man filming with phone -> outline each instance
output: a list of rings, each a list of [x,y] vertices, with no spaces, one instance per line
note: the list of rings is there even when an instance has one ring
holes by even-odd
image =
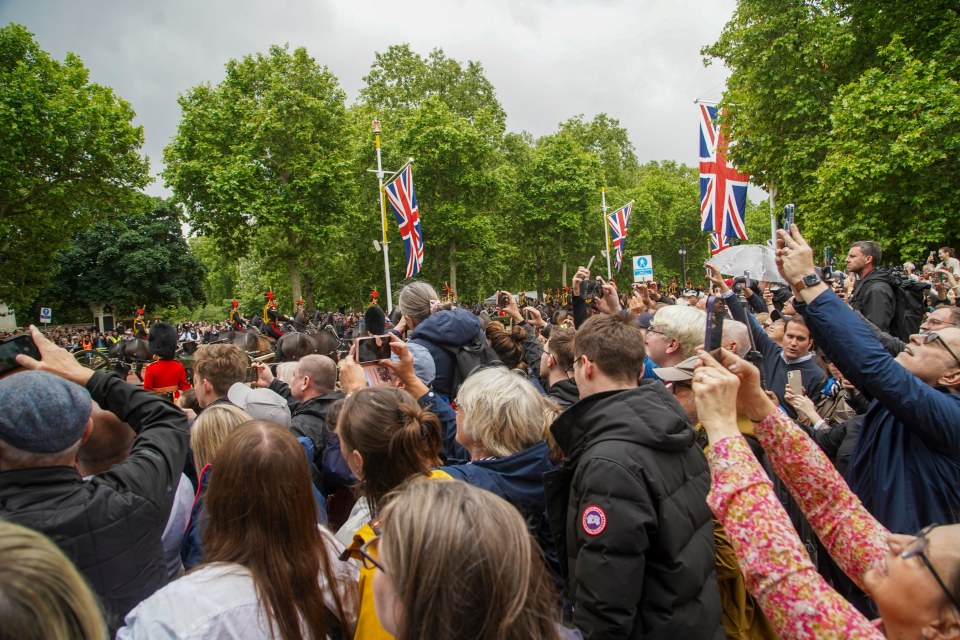
[[[796,409],[786,400],[786,390],[788,382],[788,371],[799,371],[803,393],[816,402],[826,381],[826,377],[822,369],[813,360],[812,350],[814,345],[810,332],[802,316],[796,315],[786,318],[782,346],[770,338],[763,326],[756,319],[753,314],[743,308],[743,304],[733,290],[727,285],[719,271],[708,263],[709,280],[722,291],[723,300],[732,311],[734,317],[742,317],[746,315],[756,349],[763,355],[762,369],[767,389],[776,395],[781,406],[793,419],[797,418]]]

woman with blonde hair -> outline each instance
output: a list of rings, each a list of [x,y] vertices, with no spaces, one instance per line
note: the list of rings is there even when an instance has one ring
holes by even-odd
[[[107,629],[97,600],[87,583],[63,552],[48,538],[40,533],[17,524],[0,520],[0,639],[33,640],[46,640],[52,638],[66,638],[84,640],[102,640],[107,638]]]
[[[201,532],[205,525],[206,515],[204,511],[205,495],[212,473],[212,461],[222,442],[240,425],[252,420],[251,416],[233,404],[218,404],[207,407],[196,419],[191,429],[190,438],[190,445],[198,477],[196,493],[189,522],[181,546],[180,555],[185,569],[189,570],[198,565],[203,559]]]
[[[580,636],[561,627],[555,593],[522,517],[510,504],[489,492],[458,481],[413,481],[399,490],[384,511],[382,534],[364,548],[364,564],[377,572],[374,581],[377,611],[387,630],[400,640],[419,638],[440,638],[518,640],[552,640]]]
[[[217,472],[210,482],[206,497],[207,525],[203,533],[204,563],[197,569],[158,591],[128,614],[117,638],[184,637],[312,639],[351,637],[355,626],[357,565],[337,560],[341,547],[315,520],[315,507],[306,458],[298,441],[287,429],[267,421],[251,421],[239,427],[224,439],[213,459]]]
[[[544,552],[552,573],[559,582],[561,576],[557,550],[547,522],[543,475],[555,468],[545,436],[559,409],[555,402],[539,393],[520,371],[497,366],[476,371],[461,385],[456,413],[457,440],[470,454],[470,463],[439,467],[451,476],[492,492],[511,503],[525,519],[531,532]]]

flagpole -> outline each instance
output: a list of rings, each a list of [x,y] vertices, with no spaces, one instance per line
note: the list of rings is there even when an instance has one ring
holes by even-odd
[[[775,203],[776,189],[772,180],[769,187],[770,199],[770,214],[771,236],[772,248],[777,249],[776,239],[777,221],[776,216]]]
[[[612,277],[610,250],[610,236],[607,218],[607,206],[605,198],[605,186],[601,187],[603,219],[603,224],[605,233],[606,249],[606,255],[608,278],[608,282]]]
[[[387,232],[386,209],[383,175],[381,156],[380,134],[381,132],[379,120],[374,120],[372,125],[375,136],[375,142],[377,162],[377,173],[379,189],[381,219],[382,227],[382,243],[386,286],[387,308],[387,314],[392,313],[393,308],[391,282],[389,266],[389,253]]]

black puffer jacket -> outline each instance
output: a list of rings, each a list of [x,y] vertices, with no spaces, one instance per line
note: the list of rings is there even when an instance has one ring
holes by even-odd
[[[86,386],[94,400],[138,431],[128,459],[85,482],[74,467],[55,467],[15,470],[0,473],[0,517],[42,532],[51,538],[73,562],[88,581],[106,609],[107,622],[112,636],[127,612],[168,582],[161,538],[185,461],[188,444],[188,428],[185,414],[160,396],[122,381],[116,375],[96,372]]]
[[[705,499],[711,482],[707,462],[696,442],[695,432],[681,407],[660,382],[643,380],[638,388],[594,394],[568,408],[552,425],[551,432],[568,459],[561,468],[545,475],[548,514],[574,606],[573,624],[588,638],[721,639],[724,635],[716,574],[712,516]]]

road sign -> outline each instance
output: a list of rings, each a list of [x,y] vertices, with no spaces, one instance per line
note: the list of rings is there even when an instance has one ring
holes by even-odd
[[[642,256],[635,256],[632,258],[633,266],[633,276],[634,282],[638,282],[653,281],[653,270],[652,255],[644,255]]]
[[[41,308],[40,313],[40,323],[50,323],[52,318],[52,308]]]

